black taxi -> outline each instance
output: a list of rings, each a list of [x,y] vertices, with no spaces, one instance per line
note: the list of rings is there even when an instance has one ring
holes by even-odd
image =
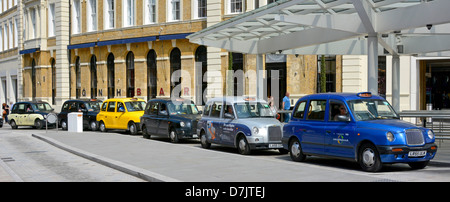
[[[81,99],[77,100],[69,100],[65,102],[62,106],[61,111],[58,115],[59,124],[63,130],[67,130],[68,126],[68,114],[74,112],[83,112],[83,128],[85,129],[87,128],[94,131],[98,129],[98,122],[96,121],[96,117],[100,110],[100,105],[101,107],[102,102],[101,100],[93,99]]]
[[[143,136],[145,138],[149,138],[152,136],[168,137],[171,141],[175,143],[182,139],[187,139],[198,138],[196,133],[198,120],[201,118],[201,114],[192,100],[184,99],[178,99],[174,100],[168,99],[153,99],[148,101],[146,105],[144,114],[141,118],[140,122]]]

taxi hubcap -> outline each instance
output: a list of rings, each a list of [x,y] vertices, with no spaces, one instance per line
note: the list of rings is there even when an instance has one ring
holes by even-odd
[[[202,135],[201,138],[201,142],[204,144],[208,143],[206,142],[206,138],[205,135]]]
[[[299,144],[300,143],[296,142],[292,144],[291,149],[291,153],[295,156],[299,156],[300,152],[300,149]]]
[[[239,147],[241,151],[244,151],[246,147],[246,144],[245,139],[241,139],[239,142]]]
[[[95,125],[98,125],[94,122],[91,122],[91,129],[93,130],[97,128],[97,126]]]
[[[365,151],[364,149],[363,156],[363,161],[364,165],[370,167],[374,165],[375,161],[375,154],[373,150],[369,148],[368,147]]]

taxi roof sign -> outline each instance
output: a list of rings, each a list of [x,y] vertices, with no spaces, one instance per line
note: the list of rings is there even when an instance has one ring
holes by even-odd
[[[372,96],[371,92],[361,92],[356,95],[359,97],[369,97],[367,98],[371,97],[372,97]]]

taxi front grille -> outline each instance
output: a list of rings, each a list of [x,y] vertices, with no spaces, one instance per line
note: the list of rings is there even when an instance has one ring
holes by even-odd
[[[417,129],[408,129],[410,130],[406,130],[406,141],[408,145],[423,145],[424,143],[424,137],[421,130]]]
[[[269,141],[281,141],[282,136],[281,133],[281,127],[279,126],[271,126],[269,127],[268,128],[268,137]]]

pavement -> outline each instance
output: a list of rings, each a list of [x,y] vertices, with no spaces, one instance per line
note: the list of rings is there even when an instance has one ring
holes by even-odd
[[[280,155],[275,152],[262,155],[255,155],[243,156],[238,154],[232,149],[203,149],[198,142],[193,142],[174,144],[164,140],[144,139],[139,135],[135,136],[111,132],[106,133],[86,131],[82,133],[76,133],[64,131],[48,130],[32,131],[32,136],[59,148],[96,162],[151,182],[172,182],[187,181],[196,182],[241,181],[275,182],[296,181],[384,181],[379,176],[360,171],[358,168],[353,169],[312,165],[306,164],[302,166],[295,162],[290,161],[289,155]],[[450,166],[450,141],[436,141],[439,147],[436,157],[432,160],[433,164],[438,164],[446,166]],[[13,172],[0,159],[0,179],[8,179],[9,174],[9,181],[18,181]],[[277,173],[271,176],[266,173]],[[316,173],[311,175],[311,169]],[[336,172],[343,172],[337,176]],[[267,154],[270,158],[264,158]],[[396,175],[392,173],[391,177]]]

